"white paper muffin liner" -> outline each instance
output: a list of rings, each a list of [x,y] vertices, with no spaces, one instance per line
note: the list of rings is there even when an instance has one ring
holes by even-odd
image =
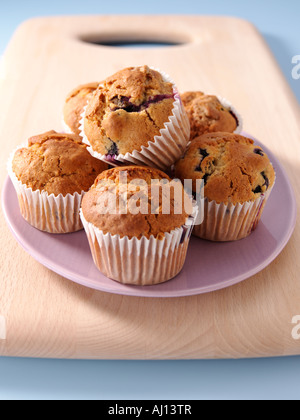
[[[113,157],[101,154],[94,151],[84,131],[84,123],[86,106],[82,115],[80,129],[83,142],[88,145],[88,150],[92,156],[105,162],[113,166],[130,165],[139,165],[153,167],[164,170],[171,166],[184,154],[190,139],[190,125],[189,120],[177,89],[174,83],[168,75],[158,69],[151,68],[161,73],[165,81],[173,84],[173,91],[175,95],[175,99],[172,114],[169,118],[169,121],[164,124],[164,128],[160,130],[160,135],[155,136],[153,141],[148,143],[148,147],[142,146],[140,151],[133,151],[132,153],[120,154]]]
[[[227,204],[223,203],[219,204],[214,201],[209,201],[206,197],[204,200],[204,222],[200,225],[194,226],[193,235],[210,241],[221,242],[235,241],[243,239],[249,236],[257,227],[262,215],[265,206],[272,191],[274,184],[271,188],[254,201],[245,202],[243,205],[239,203],[235,205],[231,203]]]
[[[64,196],[61,194],[57,196],[53,194],[49,195],[46,191],[33,190],[20,182],[12,169],[12,163],[15,152],[20,148],[25,146],[20,146],[11,153],[7,166],[8,173],[16,191],[17,195],[21,214],[28,223],[39,230],[55,234],[61,234],[75,232],[83,229],[79,214],[81,203],[84,193],[78,194],[77,191],[74,195],[68,194]]]
[[[229,108],[232,113],[235,117],[237,121],[237,127],[233,133],[236,134],[241,134],[243,130],[243,118],[242,116],[232,104],[231,102],[230,102],[225,98],[221,96],[217,95],[217,97],[220,102],[225,108]]]
[[[118,235],[105,234],[91,223],[87,222],[81,209],[80,215],[89,243],[94,262],[97,268],[107,277],[120,283],[137,286],[148,286],[162,283],[170,280],[179,274],[183,267],[185,262],[189,243],[195,219],[199,210],[194,206],[194,214],[188,218],[187,224],[166,234],[163,239],[156,239],[153,235],[149,239],[145,237],[139,239],[135,238],[121,237]]]

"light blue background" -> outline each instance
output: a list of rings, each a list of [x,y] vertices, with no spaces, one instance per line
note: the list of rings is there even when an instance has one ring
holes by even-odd
[[[136,399],[173,399],[177,400],[256,399],[300,399],[300,357],[249,360],[189,361],[166,361],[162,362],[148,361],[86,361],[40,360],[9,358],[0,358],[0,400],[33,399],[37,400],[62,399]],[[94,0],[52,1],[16,0],[6,1],[0,0],[0,56],[3,52],[16,27],[23,21],[31,17],[38,16],[68,14],[190,14],[230,15],[245,18],[256,25],[267,41],[296,96],[300,101],[300,80],[292,80],[292,57],[300,54],[300,0],[226,0],[214,0],[210,2],[206,0],[156,1],[143,2],[134,0],[99,1]]]

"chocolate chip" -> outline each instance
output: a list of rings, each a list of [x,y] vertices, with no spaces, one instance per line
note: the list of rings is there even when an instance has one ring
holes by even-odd
[[[115,96],[115,97],[111,99],[111,103],[115,105],[114,111],[115,110],[120,109],[124,109],[128,104],[130,100],[130,97],[124,96],[118,97],[120,96]]]
[[[115,156],[119,155],[119,150],[117,144],[111,140],[112,144],[112,145],[107,154],[109,156]]]
[[[199,151],[200,153],[203,157],[203,159],[204,159],[209,156],[209,154],[206,149],[201,149],[200,147]]]
[[[268,189],[270,184],[270,182],[268,178],[264,172],[261,173],[261,174],[263,177],[265,181],[265,184],[262,186],[266,186],[266,189]]]
[[[135,105],[131,103],[129,103],[126,107],[122,108],[127,112],[129,113],[136,112],[140,112],[141,109],[140,106]]]
[[[209,154],[206,149],[199,148],[199,152],[201,156],[201,160],[199,164],[195,169],[196,172],[202,172],[201,165],[201,164],[205,158],[209,156]]]
[[[254,153],[260,155],[260,156],[264,156],[264,153],[262,149],[256,148],[255,150],[254,148]]]
[[[170,99],[175,97],[174,93],[173,95],[154,95],[156,96],[150,98],[145,102],[139,105],[136,105],[130,102],[130,97],[123,96],[119,98],[120,97],[116,97],[112,99],[113,104],[117,105],[116,106],[113,110],[114,111],[120,110],[120,109],[124,110],[129,113],[136,112],[140,112],[143,110],[147,109],[151,104],[158,103],[166,99]]]
[[[130,102],[130,97],[124,96],[116,96],[110,101],[116,106],[111,111],[124,110],[127,112],[137,112],[140,110],[140,106],[135,105]]]
[[[262,193],[263,192],[262,187],[266,186],[266,191],[269,188],[270,184],[269,178],[266,176],[265,172],[261,172],[261,176],[264,178],[265,182],[262,186],[258,186],[254,191],[253,189],[253,193],[258,194],[258,193]]]
[[[257,194],[262,193],[262,188],[263,187],[260,186],[256,187],[256,189],[254,190],[253,191],[254,194]]]

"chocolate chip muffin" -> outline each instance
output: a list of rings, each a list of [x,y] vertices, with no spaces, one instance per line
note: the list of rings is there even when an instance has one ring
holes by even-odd
[[[190,139],[192,140],[204,134],[214,132],[225,132],[234,133],[241,129],[241,118],[231,105],[224,100],[213,95],[206,95],[205,93],[198,91],[190,91],[181,94],[182,101],[189,119],[191,128],[191,134]]]
[[[204,224],[195,227],[194,234],[205,239],[222,241],[242,239],[250,234],[257,226],[268,198],[275,183],[275,171],[267,155],[262,148],[254,144],[254,140],[238,135],[220,132],[203,135],[195,139],[191,144],[183,159],[178,161],[175,168],[175,176],[182,180],[193,179],[193,194],[197,193],[199,189],[199,180],[204,182],[205,209]]]
[[[65,129],[69,133],[80,134],[80,122],[82,114],[87,103],[93,93],[98,87],[100,83],[88,83],[90,84],[81,85],[76,88],[70,92],[66,99],[63,110],[63,120]]]
[[[185,149],[189,138],[189,125],[185,111],[182,105],[177,91],[173,83],[159,72],[146,66],[126,68],[107,78],[93,94],[86,108],[82,122],[82,135],[85,143],[89,145],[89,151],[96,157],[114,164],[140,164],[157,167],[161,169],[169,167],[178,159]]]
[[[65,233],[83,229],[79,216],[79,211],[83,194],[90,188],[98,174],[109,167],[106,164],[92,157],[87,151],[79,136],[66,134],[60,134],[53,131],[29,138],[27,147],[19,147],[11,158],[9,171],[18,195],[22,215],[29,223],[38,229],[52,233]]]
[[[184,264],[194,219],[192,202],[185,193],[181,182],[172,181],[165,173],[153,168],[130,166],[121,168],[115,168],[100,174],[82,202],[81,216],[89,241],[94,261],[99,270],[108,277],[122,283],[140,285],[147,285],[161,283],[175,277],[181,270]]]

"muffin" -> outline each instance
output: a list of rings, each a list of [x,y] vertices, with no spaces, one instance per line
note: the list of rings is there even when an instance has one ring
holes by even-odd
[[[167,169],[181,157],[185,150],[189,140],[190,128],[187,116],[175,86],[168,76],[146,66],[126,68],[107,78],[93,94],[84,112],[81,124],[81,134],[92,155],[115,166],[133,164],[154,167],[161,169]]]
[[[181,182],[172,181],[166,174],[154,168],[134,166],[112,168],[100,174],[91,188],[82,200],[81,217],[89,242],[95,265],[106,276],[121,283],[141,286],[152,285],[165,282],[173,278],[182,270],[185,260],[196,211],[190,199],[185,193]]]
[[[83,228],[79,215],[80,206],[83,195],[91,186],[99,173],[108,168],[106,164],[92,157],[88,152],[80,137],[76,135],[62,134],[51,131],[46,133],[30,138],[27,147],[19,147],[12,155],[9,161],[8,170],[17,193],[22,216],[30,224],[40,230],[52,233],[65,233],[77,231]]]
[[[76,88],[71,92],[69,94],[66,99],[63,110],[63,124],[64,128],[67,133],[80,134],[80,122],[83,111],[93,93],[99,85],[99,83],[88,83],[90,84],[81,85]]]
[[[190,122],[191,130],[190,141],[204,134],[214,132],[226,132],[240,134],[242,127],[242,120],[237,111],[225,99],[212,95],[207,95],[199,91],[192,91],[181,94],[181,98]]]
[[[239,135],[221,132],[203,135],[193,141],[184,157],[175,164],[175,176],[183,181],[187,179],[193,180],[193,194],[199,193],[200,181],[204,182],[204,221],[200,226],[195,226],[193,234],[201,238],[213,241],[233,241],[243,239],[256,229],[266,203],[269,197],[275,182],[275,171],[268,157],[261,147],[254,144],[253,140]]]

